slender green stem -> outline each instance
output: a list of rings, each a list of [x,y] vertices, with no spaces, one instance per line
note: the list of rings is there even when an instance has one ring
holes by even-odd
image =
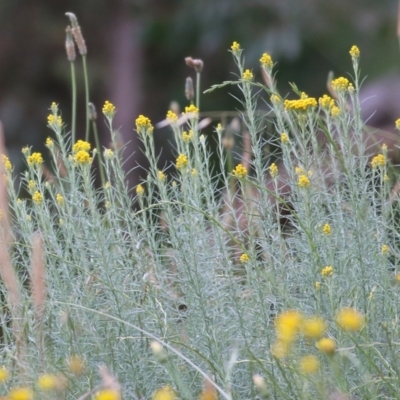
[[[88,75],[87,70],[86,55],[82,55],[83,65],[84,76],[85,90],[85,97],[86,117],[86,124],[85,137],[85,141],[89,141],[89,92],[89,88]]]
[[[71,73],[72,93],[72,116],[71,137],[71,145],[72,147],[76,140],[76,112],[77,100],[76,79],[75,67],[74,60],[70,62],[71,69]]]
[[[196,77],[196,106],[200,111],[200,87],[201,73],[199,72],[197,72]]]
[[[102,186],[104,186],[106,182],[105,179],[104,165],[103,164],[102,153],[99,138],[98,132],[97,125],[95,120],[92,121],[92,126],[94,134],[96,147],[97,148],[98,158],[98,162],[101,180]]]

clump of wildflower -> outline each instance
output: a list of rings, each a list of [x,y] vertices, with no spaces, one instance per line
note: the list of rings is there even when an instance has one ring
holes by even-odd
[[[243,73],[242,78],[243,80],[248,81],[252,81],[254,76],[253,77],[253,73],[248,69],[246,69]]]
[[[348,332],[352,332],[361,330],[364,325],[365,321],[364,316],[360,312],[353,308],[343,308],[336,314],[336,322],[341,329]]]
[[[183,141],[187,143],[191,141],[194,135],[192,130],[189,130],[189,132],[184,131],[182,134],[182,137]]]
[[[90,151],[91,147],[91,144],[88,142],[82,140],[78,140],[73,146],[73,153],[76,153],[80,151],[86,151],[86,152]]]
[[[270,174],[272,178],[276,178],[278,175],[278,168],[275,163],[272,163],[269,168]]]
[[[112,149],[105,149],[103,155],[104,153],[104,158],[107,160],[112,160],[114,157],[114,153]]]
[[[285,100],[284,105],[285,109],[288,111],[293,111],[304,112],[316,107],[317,106],[317,102],[315,98],[310,98],[306,93],[302,92],[301,95],[300,99],[294,100]]]
[[[83,374],[85,370],[85,364],[84,360],[80,355],[74,354],[69,357],[67,364],[69,371],[73,374],[77,376]]]
[[[292,310],[288,310],[278,315],[276,319],[276,330],[278,341],[283,343],[290,344],[294,341],[301,328],[303,319],[302,315],[298,311]]]
[[[158,179],[161,181],[165,181],[166,177],[166,175],[162,172],[164,171],[159,170],[157,176],[158,174]]]
[[[120,392],[114,389],[103,389],[96,394],[94,398],[96,400],[120,400],[121,398]]]
[[[395,123],[396,129],[400,130],[400,118],[396,120]]]
[[[40,191],[35,191],[33,195],[32,194],[32,198],[33,202],[39,205],[40,204],[43,202],[43,196]]]
[[[247,171],[246,166],[245,168],[242,164],[238,164],[232,172],[232,173],[236,178],[241,179],[245,178],[246,177],[248,172]]]
[[[327,266],[325,267],[321,270],[321,272],[322,276],[327,277],[328,277],[332,276],[334,271],[332,266]]]
[[[238,53],[241,51],[240,44],[237,42],[235,40],[231,46],[231,49],[234,55],[240,54]]]
[[[61,194],[57,193],[56,198],[57,203],[61,206],[64,204],[64,198]]]
[[[377,156],[373,157],[372,162],[371,160],[371,165],[373,169],[375,169],[379,167],[383,168],[386,164],[386,158],[384,154],[378,154]]]
[[[1,367],[0,368],[0,383],[4,383],[5,382],[9,379],[10,375],[8,369],[3,366]]]
[[[41,153],[37,152],[35,152],[30,155],[30,156],[27,157],[27,161],[28,165],[33,166],[39,166],[43,163],[43,159]]]
[[[187,167],[188,165],[188,159],[186,155],[182,154],[181,154],[177,157],[176,162],[176,168],[179,170],[181,170]]]
[[[167,385],[163,387],[158,389],[153,393],[152,400],[176,400],[177,398],[176,392],[173,389],[170,385]]]
[[[75,164],[80,165],[90,164],[92,161],[93,160],[88,152],[83,150],[79,150],[73,157]]]
[[[262,66],[263,67],[267,69],[271,69],[273,67],[273,63],[272,58],[268,53],[263,53],[261,58],[259,60]]]
[[[110,102],[107,99],[104,104],[102,110],[102,111],[105,116],[110,119],[113,118],[114,115],[116,111],[116,107]]]
[[[138,115],[140,116],[136,119],[136,124],[137,132],[140,133],[145,133],[152,134],[154,129],[151,123],[150,119],[142,115]]]
[[[9,158],[6,155],[2,154],[2,160],[5,171],[9,171],[9,173],[12,169],[12,165]]]
[[[32,400],[33,398],[33,393],[32,389],[25,387],[21,387],[17,388],[14,388],[9,392],[8,397],[9,400]]]
[[[196,106],[192,104],[192,105],[185,107],[185,114],[192,114],[195,116],[193,117],[198,117],[199,110]]]
[[[344,92],[353,88],[352,82],[351,84],[348,79],[343,77],[338,77],[340,78],[335,79],[331,82],[332,88],[337,92]]]
[[[167,113],[166,118],[170,123],[174,123],[178,121],[178,116],[172,111],[170,109]]]
[[[144,187],[140,184],[136,186],[136,192],[138,196],[142,196],[144,193]]]
[[[243,264],[247,263],[250,259],[251,258],[247,255],[249,254],[243,253],[240,257],[239,259],[242,264]]]
[[[381,251],[383,255],[384,255],[388,254],[389,250],[389,247],[385,244],[383,244],[381,248]]]
[[[317,357],[313,355],[306,355],[300,359],[299,366],[301,371],[306,374],[313,374],[319,371],[320,363]]]
[[[360,56],[360,51],[358,47],[354,45],[353,45],[350,50],[349,53],[350,54],[352,58],[359,58]]]
[[[37,385],[40,390],[47,391],[54,390],[60,388],[60,382],[61,384],[59,377],[56,376],[52,374],[43,374],[38,378]]]
[[[335,105],[335,101],[329,96],[325,94],[321,97],[320,97],[318,101],[321,108],[324,109],[329,110]]]
[[[54,143],[52,139],[49,136],[46,140],[45,144],[47,148],[48,147],[50,149],[52,149],[54,147]]]
[[[305,337],[310,338],[317,339],[321,337],[324,333],[326,328],[326,325],[323,319],[320,317],[314,316],[316,317],[310,317],[303,320],[302,327],[302,332]]]
[[[336,344],[334,340],[330,338],[323,338],[316,342],[316,348],[323,353],[328,354],[330,355],[334,353],[336,349]]]
[[[287,134],[288,133],[283,132],[281,135],[281,138],[280,136],[281,143],[285,145],[289,143],[289,138]]]
[[[340,115],[341,111],[339,107],[335,106],[332,107],[330,112],[332,117],[338,117]]]
[[[298,186],[301,188],[306,188],[310,187],[310,181],[308,177],[304,174],[301,174],[298,178]]]
[[[322,232],[327,236],[331,234],[331,227],[329,223],[325,223],[322,229]]]
[[[58,129],[61,128],[63,123],[62,120],[61,116],[50,114],[47,118],[48,125],[54,129]]]

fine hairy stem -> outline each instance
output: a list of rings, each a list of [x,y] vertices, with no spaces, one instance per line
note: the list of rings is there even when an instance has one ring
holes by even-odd
[[[82,55],[83,65],[84,76],[85,92],[85,99],[86,119],[85,140],[85,141],[89,141],[89,86],[88,75],[87,70],[86,55]]]

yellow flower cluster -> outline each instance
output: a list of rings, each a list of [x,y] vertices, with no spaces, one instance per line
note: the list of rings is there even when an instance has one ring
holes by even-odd
[[[36,182],[33,180],[29,180],[28,184],[28,188],[29,192],[32,192],[36,187]]]
[[[112,118],[114,115],[116,111],[116,107],[110,102],[107,99],[104,104],[102,110],[103,114],[108,118]]]
[[[383,244],[381,248],[381,251],[383,255],[384,255],[388,254],[389,250],[389,249],[388,245],[384,244]]]
[[[60,194],[58,193],[56,196],[56,200],[59,205],[62,206],[64,203],[64,197]]]
[[[96,394],[94,398],[96,400],[121,400],[121,396],[119,392],[119,391],[111,389],[103,389]]]
[[[283,132],[281,135],[280,139],[282,144],[288,144],[289,142],[289,138],[287,134],[288,133]]]
[[[81,355],[74,354],[69,357],[69,358],[67,362],[68,370],[73,374],[78,376],[79,375],[83,374],[85,370],[85,364],[84,360]]]
[[[302,331],[303,335],[307,338],[313,339],[317,339],[321,337],[324,333],[326,329],[326,325],[324,321],[321,317],[315,316],[307,318],[305,318],[302,322]]]
[[[178,121],[178,116],[172,111],[170,109],[167,113],[166,118],[170,123],[173,123]]]
[[[135,122],[136,122],[136,127],[138,132],[140,132],[144,131],[149,134],[153,134],[152,133],[154,129],[151,123],[150,119],[142,115],[139,115]]]
[[[395,122],[396,129],[400,130],[400,118],[398,118]]]
[[[352,83],[350,83],[348,79],[343,77],[338,77],[340,78],[335,79],[331,82],[332,88],[337,92],[343,92],[347,90],[351,90],[353,87]]]
[[[10,400],[32,400],[33,398],[33,392],[30,388],[24,387],[20,387],[16,388],[13,388],[9,393],[7,398]]]
[[[318,101],[321,108],[329,110],[330,109],[335,105],[335,101],[329,96],[325,94],[321,97],[320,97]]]
[[[331,227],[330,224],[326,223],[325,223],[322,229],[322,231],[325,235],[329,236],[327,235],[330,235],[331,231]]]
[[[231,48],[232,52],[236,53],[240,51],[240,44],[237,42],[235,40],[231,46]]]
[[[338,117],[340,115],[341,111],[339,107],[337,106],[333,106],[331,109],[331,116],[334,117]]]
[[[302,111],[304,112],[317,106],[317,102],[315,98],[309,97],[306,93],[302,92],[300,99],[294,100],[285,100],[284,105],[286,110],[298,111]]]
[[[272,178],[276,178],[278,174],[278,168],[276,164],[274,163],[272,163],[269,168],[270,174]]]
[[[176,168],[179,170],[181,170],[187,167],[188,165],[188,159],[186,155],[182,154],[181,154],[177,157],[176,162]]]
[[[192,104],[192,105],[185,107],[185,114],[198,114],[199,110],[196,106]]]
[[[75,164],[79,165],[89,164],[91,163],[93,159],[92,158],[88,152],[83,150],[80,150],[73,156]]]
[[[54,142],[53,141],[49,136],[46,140],[45,144],[46,146],[47,147],[51,149],[54,145]]]
[[[271,56],[267,53],[263,53],[262,58],[261,56],[260,60],[259,60],[262,66],[262,67],[267,68],[272,68],[273,66],[273,62]]]
[[[136,186],[136,192],[138,196],[142,196],[144,193],[144,189],[142,185],[140,184]]]
[[[253,79],[253,73],[248,69],[246,69],[243,73],[242,78],[243,80],[248,81],[252,81]]]
[[[242,164],[238,164],[232,172],[232,173],[235,177],[239,179],[243,179],[247,174],[247,169]]]
[[[2,160],[4,167],[5,171],[11,171],[12,169],[12,165],[9,158],[6,155],[2,154]]]
[[[50,374],[43,374],[39,376],[37,383],[38,388],[43,391],[49,391],[53,390],[62,389],[65,383],[61,377],[56,375]]]
[[[276,94],[272,94],[270,97],[270,100],[272,104],[280,104],[282,100],[280,96]]]
[[[57,129],[58,128],[62,127],[62,123],[63,124],[61,116],[56,116],[58,115],[49,114],[47,118],[48,125],[52,127]]]
[[[360,312],[353,308],[343,308],[337,313],[336,318],[336,322],[341,329],[348,332],[353,332],[361,330],[365,323],[365,318]]]
[[[310,181],[308,177],[304,174],[300,174],[298,178],[298,182],[297,183],[300,188],[306,188],[310,187]]]
[[[40,191],[35,191],[35,192],[32,196],[32,198],[33,202],[39,205],[40,204],[43,202],[43,196]]]
[[[166,175],[162,172],[164,171],[159,170],[158,173],[158,179],[161,181],[165,181],[166,177]]]
[[[312,374],[316,373],[319,369],[320,365],[319,359],[316,356],[312,355],[308,355],[304,356],[300,359],[299,364],[300,371],[304,373],[305,374]]]
[[[176,393],[170,385],[167,385],[163,387],[158,389],[153,393],[152,400],[175,400],[178,398]]]
[[[350,54],[352,58],[359,58],[360,54],[360,51],[358,47],[354,45],[353,45],[350,50],[349,53]]]
[[[90,143],[85,141],[79,140],[73,145],[73,152],[76,153],[80,151],[86,151],[86,152],[90,151],[91,147]]]
[[[9,379],[10,375],[8,369],[3,366],[1,367],[0,368],[0,383],[4,383],[5,382]]]
[[[334,271],[332,266],[328,266],[324,267],[321,271],[321,274],[326,277],[328,277],[332,276]]]
[[[112,149],[105,149],[103,155],[104,153],[104,158],[107,160],[112,160],[114,157],[114,153]]]
[[[242,264],[243,264],[247,263],[250,259],[248,255],[249,254],[243,253],[240,257],[240,259],[239,259]]]
[[[182,134],[182,137],[183,141],[187,143],[191,141],[194,135],[194,134],[192,130],[189,130],[189,132],[184,131]]]
[[[33,166],[38,166],[42,164],[43,163],[43,159],[41,153],[37,152],[35,152],[31,154],[31,155],[27,157],[27,161],[28,165]]]
[[[384,154],[379,154],[373,158],[371,162],[371,167],[375,169],[379,167],[383,168],[386,164],[386,158]]]

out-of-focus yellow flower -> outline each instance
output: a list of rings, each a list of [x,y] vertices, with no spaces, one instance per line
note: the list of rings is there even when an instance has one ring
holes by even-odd
[[[360,312],[353,308],[343,308],[336,314],[336,321],[339,327],[345,331],[352,332],[361,330],[364,325],[365,321],[364,316]]]
[[[360,56],[360,52],[359,48],[355,45],[353,45],[350,50],[349,53],[350,54],[352,58],[359,58]]]
[[[158,389],[153,393],[152,400],[176,400],[177,398],[176,392],[174,391],[170,385],[167,385],[163,387]]]
[[[305,337],[310,338],[317,339],[321,337],[324,333],[326,328],[326,325],[323,319],[320,317],[314,316],[316,317],[310,317],[303,320],[302,327],[302,332]]]
[[[336,344],[334,340],[330,338],[321,338],[316,344],[317,349],[322,352],[326,354],[332,354],[335,352],[336,348]]]
[[[299,366],[301,371],[306,374],[313,374],[319,371],[320,363],[317,357],[313,355],[307,355],[303,357],[300,360]]]

